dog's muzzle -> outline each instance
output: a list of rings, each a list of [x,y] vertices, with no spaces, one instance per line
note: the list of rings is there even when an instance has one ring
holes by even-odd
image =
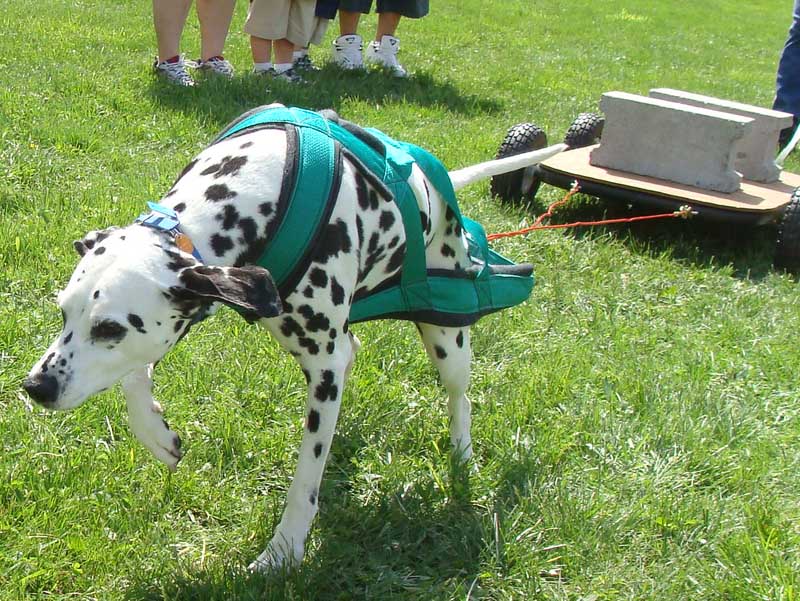
[[[57,379],[51,375],[41,373],[34,376],[26,378],[23,383],[23,387],[30,397],[38,403],[46,407],[51,406],[55,403],[58,398],[59,390],[59,384]]]

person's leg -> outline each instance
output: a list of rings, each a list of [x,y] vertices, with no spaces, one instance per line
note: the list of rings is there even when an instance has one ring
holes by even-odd
[[[222,56],[232,17],[235,4],[235,0],[196,0],[196,8],[200,25],[201,39],[201,60],[206,62],[209,58]]]
[[[356,34],[361,14],[360,12],[349,11],[339,9],[339,19],[340,35],[343,36]]]
[[[153,0],[153,18],[157,42],[158,54],[157,60],[159,63],[180,55],[180,40],[192,0]]]
[[[257,37],[258,36],[250,36],[250,44],[254,65],[258,66],[261,64],[271,63],[272,45],[272,41]]]
[[[291,68],[293,61],[294,44],[287,39],[273,40],[274,52],[274,60],[276,71],[281,72]]]
[[[795,0],[793,10],[793,20],[779,61],[776,82],[776,92],[773,109],[795,114],[795,126],[800,118],[800,0]],[[780,146],[785,146],[792,134],[793,128],[781,131]]]
[[[381,12],[378,17],[378,21],[375,38],[375,41],[380,42],[384,35],[395,36],[395,34],[401,18],[400,14],[396,12]]]
[[[359,69],[363,66],[362,47],[362,38],[357,33],[361,13],[368,13],[372,4],[371,0],[342,0],[339,5],[339,22],[340,36],[333,41],[333,60],[339,66],[347,70]]]

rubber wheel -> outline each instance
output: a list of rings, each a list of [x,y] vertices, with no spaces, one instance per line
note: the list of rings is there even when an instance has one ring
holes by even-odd
[[[570,126],[565,134],[564,141],[571,149],[586,147],[597,143],[601,137],[605,121],[603,116],[593,113],[580,113]]]
[[[774,260],[774,266],[793,273],[800,273],[800,188],[796,188],[789,203],[786,207],[779,223]]]
[[[491,180],[491,193],[502,200],[511,202],[518,201],[524,198],[534,198],[541,182],[534,176],[533,166],[494,176]],[[500,159],[547,147],[547,138],[545,132],[534,123],[520,123],[510,128],[499,148],[495,158]]]

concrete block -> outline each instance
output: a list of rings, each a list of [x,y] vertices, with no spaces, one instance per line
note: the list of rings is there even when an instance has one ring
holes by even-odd
[[[775,164],[779,131],[792,126],[792,115],[783,112],[668,88],[657,88],[649,91],[650,97],[681,103],[702,108],[721,111],[754,119],[751,128],[739,142],[736,147],[735,168],[746,179],[767,183],[776,182],[779,178],[781,169]]]
[[[741,177],[734,169],[735,145],[747,132],[753,120],[750,118],[622,92],[609,92],[602,95],[600,107],[606,118],[601,144],[590,152],[590,164],[658,178],[711,190],[729,193],[739,190]]]

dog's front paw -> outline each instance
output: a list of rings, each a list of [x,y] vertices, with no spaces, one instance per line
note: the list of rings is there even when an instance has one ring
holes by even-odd
[[[264,551],[248,566],[248,570],[252,572],[267,573],[272,573],[297,566],[302,562],[304,547],[293,544],[282,537],[275,536]]]
[[[183,456],[181,439],[176,432],[172,431],[167,423],[158,412],[154,411],[150,415],[130,420],[130,426],[137,438],[145,447],[149,449],[156,458],[167,466],[171,471],[175,471],[178,463]]]

